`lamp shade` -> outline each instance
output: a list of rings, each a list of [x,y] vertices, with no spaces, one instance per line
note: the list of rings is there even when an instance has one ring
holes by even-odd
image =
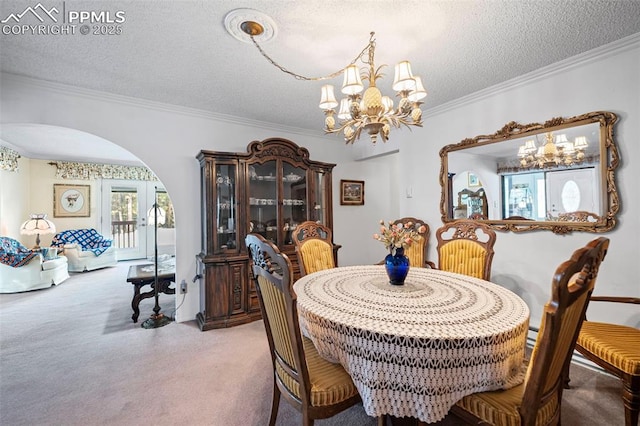
[[[157,221],[158,225],[164,225],[166,221],[166,211],[162,207],[158,206],[152,206],[147,212],[147,221],[149,226],[154,226],[156,221],[156,214],[157,216]]]
[[[535,142],[535,140],[527,140],[524,146],[525,152],[530,153],[536,152],[537,148]]]
[[[576,137],[574,142],[574,146],[576,150],[582,150],[587,148],[588,146],[588,142],[586,137],[584,136],[578,136],[580,137]]]
[[[347,98],[343,98],[340,103],[340,106],[338,114],[338,118],[343,120],[347,120],[351,117],[349,100]]]
[[[415,82],[415,89],[409,93],[408,98],[411,102],[416,102],[426,97],[427,93],[419,76],[415,76],[414,78]]]
[[[385,114],[393,111],[393,100],[388,96],[383,96],[382,99],[382,103],[384,108],[384,112]]]
[[[345,68],[344,74],[343,85],[341,90],[343,94],[348,95],[354,95],[361,92],[364,89],[358,68],[355,64],[351,64]]]
[[[324,85],[321,89],[321,98],[320,102],[319,107],[324,110],[328,110],[332,109],[338,105],[334,93],[334,89],[332,85]]]
[[[26,221],[21,225],[20,229],[20,233],[24,235],[52,234],[56,232],[56,228],[53,222],[52,222],[46,218],[48,216],[45,214],[31,214],[30,219]]]
[[[396,91],[403,91],[407,90],[410,91],[416,89],[416,83],[411,71],[411,66],[409,61],[403,61],[395,65],[395,76],[392,88]]]

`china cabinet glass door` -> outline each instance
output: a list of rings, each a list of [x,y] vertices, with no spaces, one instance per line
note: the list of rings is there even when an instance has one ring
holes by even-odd
[[[236,227],[237,221],[236,176],[236,166],[231,164],[218,164],[216,172],[216,237],[216,251],[236,250],[238,246]]]
[[[249,232],[259,233],[267,239],[277,244],[277,232],[278,228],[277,217],[278,204],[277,183],[277,177],[276,160],[268,161],[262,164],[256,163],[249,165],[248,169],[249,177]]]
[[[307,180],[306,169],[300,168],[288,162],[283,162],[283,174],[282,179],[283,183],[282,206],[283,228],[284,244],[293,244],[291,233],[298,224],[308,220],[307,189]]]
[[[314,172],[314,179],[315,184],[314,191],[314,199],[313,204],[310,208],[310,220],[318,222],[328,227],[327,218],[328,197],[329,198],[327,179],[330,177],[324,172]]]

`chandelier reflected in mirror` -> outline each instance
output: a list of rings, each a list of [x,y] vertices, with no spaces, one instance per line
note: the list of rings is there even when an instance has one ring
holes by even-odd
[[[537,147],[534,139],[528,140],[519,147],[517,155],[520,159],[520,166],[524,168],[528,168],[536,166],[540,168],[545,168],[561,166],[570,166],[582,163],[585,158],[585,151],[588,146],[588,142],[586,136],[579,136],[575,138],[574,142],[569,141],[565,134],[559,134],[555,136],[555,142],[553,132],[549,132],[545,134],[545,142],[543,146]]]
[[[347,144],[355,142],[364,131],[375,144],[379,136],[385,143],[388,139],[391,128],[405,126],[422,126],[422,111],[420,106],[427,95],[420,77],[413,75],[409,61],[402,61],[395,66],[395,76],[392,87],[399,99],[396,108],[391,97],[383,95],[376,83],[384,75],[380,72],[386,65],[376,68],[374,63],[375,45],[374,31],[370,33],[369,43],[348,66],[327,76],[319,77],[306,77],[295,73],[278,64],[261,48],[256,39],[265,35],[265,24],[268,37],[272,37],[275,32],[275,23],[263,14],[257,11],[248,9],[238,9],[229,13],[225,18],[227,29],[233,36],[242,40],[241,34],[247,36],[265,58],[275,67],[299,80],[318,81],[331,79],[343,74],[342,92],[345,96],[340,103],[336,100],[333,86],[328,84],[321,87],[321,100],[319,106],[325,113],[324,128],[325,133],[341,133]],[[369,83],[366,91],[362,82],[364,79]],[[358,61],[365,65],[362,70],[358,68]],[[337,114],[335,108],[340,105]]]

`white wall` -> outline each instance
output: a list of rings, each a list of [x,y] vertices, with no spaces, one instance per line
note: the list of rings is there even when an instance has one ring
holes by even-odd
[[[441,189],[438,182],[440,167],[438,151],[442,146],[483,134],[492,134],[510,121],[522,123],[543,122],[553,117],[568,117],[599,110],[612,111],[620,118],[613,131],[622,159],[616,177],[621,204],[617,225],[614,230],[603,235],[611,239],[610,249],[600,271],[595,294],[640,296],[640,204],[640,166],[640,124],[640,36],[581,56],[579,61],[567,61],[486,91],[425,113],[424,132],[407,136],[400,149],[400,162],[409,166],[400,168],[402,182],[422,182],[414,187],[414,198],[400,198],[401,214],[424,218],[433,228],[442,223],[438,201]],[[578,232],[564,236],[544,231],[518,234],[498,233],[492,271],[492,280],[518,293],[531,307],[531,325],[537,326],[541,317],[542,309],[550,294],[551,279],[556,267],[574,251],[600,235]],[[640,313],[637,308],[606,307],[601,302],[590,305],[589,318],[594,319],[620,321],[640,328]],[[433,237],[429,250],[429,259],[437,259]]]
[[[399,206],[394,192],[399,188],[398,179],[398,153],[387,155],[366,161],[341,162],[334,170],[333,176],[334,184],[333,204],[334,218],[334,242],[343,246],[338,253],[338,260],[339,266],[345,266],[363,264],[373,264],[383,260],[387,253],[383,244],[373,240],[373,234],[379,231],[379,220],[387,221],[399,217]],[[365,197],[363,206],[341,206],[339,202],[339,183],[341,179],[352,180],[365,180]]]

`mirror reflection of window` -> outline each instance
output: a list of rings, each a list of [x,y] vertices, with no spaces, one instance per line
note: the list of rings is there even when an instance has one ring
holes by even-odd
[[[505,196],[503,200],[503,217],[507,218],[515,216],[536,220],[544,220],[545,216],[545,212],[544,173],[540,172],[508,175],[503,175],[503,185]],[[538,183],[543,182],[542,186]]]

